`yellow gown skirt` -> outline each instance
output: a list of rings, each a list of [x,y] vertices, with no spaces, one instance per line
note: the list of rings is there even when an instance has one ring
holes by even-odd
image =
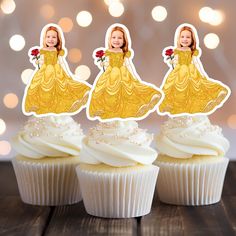
[[[160,112],[166,112],[173,115],[177,114],[186,113],[190,114],[197,113],[207,113],[212,111],[216,106],[220,106],[225,102],[227,95],[229,91],[225,86],[217,81],[211,80],[201,76],[200,72],[197,69],[194,64],[184,65],[178,64],[174,69],[168,76],[165,81],[164,85],[162,89],[165,95],[164,99],[161,104],[159,108]]]
[[[101,119],[122,118],[138,118],[143,116],[153,109],[157,104],[161,97],[161,92],[154,88],[141,82],[140,80],[134,78],[125,66],[120,67],[113,67],[109,66],[103,74],[99,78],[94,88],[91,92],[91,98],[89,106],[89,117],[100,117]]]
[[[74,80],[66,74],[60,64],[50,65],[43,64],[41,68],[37,71],[33,77],[29,86],[26,92],[25,103],[25,111],[28,113],[32,112],[39,115],[42,114],[53,113],[57,114],[64,113],[73,113],[79,110],[84,105],[87,103],[90,87],[84,83],[78,82]]]

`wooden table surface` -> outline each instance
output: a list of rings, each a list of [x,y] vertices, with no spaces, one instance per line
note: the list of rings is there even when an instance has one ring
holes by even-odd
[[[27,235],[31,236],[42,235],[99,235],[120,235],[124,236],[129,235],[135,236],[136,235],[195,235],[223,235],[225,236],[236,235],[236,162],[230,162],[226,175],[222,197],[222,200],[218,203],[213,205],[201,207],[192,207],[174,206],[161,203],[155,195],[152,208],[152,210],[150,214],[141,218],[125,219],[108,219],[93,217],[87,214],[82,202],[70,206],[52,207],[43,207],[27,205],[22,202],[20,198],[14,173],[11,163],[7,162],[0,162],[0,235]]]

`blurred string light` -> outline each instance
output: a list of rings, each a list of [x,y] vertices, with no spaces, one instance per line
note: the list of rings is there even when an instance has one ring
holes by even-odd
[[[120,17],[124,12],[124,6],[121,2],[117,1],[112,1],[109,5],[108,10],[111,16],[116,17]]]
[[[88,27],[92,22],[92,16],[90,12],[86,11],[82,11],[78,13],[76,19],[76,20],[79,25],[79,26],[84,27]]]
[[[152,17],[155,21],[160,22],[164,21],[166,19],[167,15],[167,11],[165,7],[161,6],[157,6],[153,8],[151,13],[152,15]]]
[[[81,65],[77,67],[75,71],[75,74],[76,78],[80,79],[81,80],[88,80],[91,74],[91,72],[88,66],[84,65]]]
[[[1,3],[1,9],[4,14],[9,14],[13,13],[16,7],[16,5],[14,1],[12,0],[3,0]]]
[[[67,33],[71,31],[73,27],[73,23],[72,19],[67,17],[64,17],[60,19],[58,23],[58,25],[62,28],[63,32]]]
[[[81,60],[82,56],[82,54],[80,50],[81,49],[73,48],[71,49],[70,49],[68,53],[68,57],[69,61],[73,63],[77,63]]]
[[[1,135],[5,132],[6,128],[6,124],[5,124],[4,120],[0,119],[0,135]]]
[[[9,93],[5,95],[3,99],[3,102],[6,107],[11,109],[15,108],[18,104],[18,98],[16,94],[12,93]]]
[[[227,122],[228,126],[232,129],[236,129],[236,114],[232,114],[234,115],[229,116],[227,120]]]
[[[104,0],[104,3],[108,6],[115,2],[120,2],[120,0]]]
[[[41,16],[46,19],[51,19],[55,14],[55,10],[53,6],[49,4],[45,4],[41,6],[40,11]]]
[[[25,69],[21,74],[21,78],[23,83],[27,85],[32,77],[33,75],[34,70],[30,69]]]
[[[220,25],[223,21],[224,20],[224,16],[222,12],[218,10],[215,10],[209,7],[204,7],[200,9],[199,13],[199,17],[202,22],[208,23],[215,26]]]
[[[0,141],[0,155],[8,155],[9,154],[11,150],[11,146],[9,142],[2,140],[4,141]]]
[[[17,34],[15,35],[14,35],[10,38],[9,43],[10,46],[12,50],[16,51],[20,51],[24,48],[25,44],[25,40],[23,36]]]
[[[211,33],[207,34],[204,38],[204,43],[206,47],[210,49],[214,49],[217,48],[220,42],[220,40],[218,36],[219,35],[217,35],[213,33]]]

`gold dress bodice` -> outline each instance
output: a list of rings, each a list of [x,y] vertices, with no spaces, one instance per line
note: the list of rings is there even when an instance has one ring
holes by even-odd
[[[58,59],[58,52],[56,51],[52,51],[42,50],[41,48],[40,53],[40,55],[44,55],[44,64],[47,65],[55,65],[57,63]],[[64,51],[62,49],[59,53],[59,56],[63,56],[64,55]]]
[[[192,60],[192,53],[191,51],[187,51],[175,50],[174,53],[178,55],[178,64],[181,65],[187,65],[191,64]],[[198,51],[195,51],[194,54],[195,57],[198,53]]]

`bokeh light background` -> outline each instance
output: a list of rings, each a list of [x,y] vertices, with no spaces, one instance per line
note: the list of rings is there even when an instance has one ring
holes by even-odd
[[[31,47],[39,45],[40,32],[45,24],[52,23],[59,24],[63,29],[68,52],[67,61],[71,70],[75,74],[74,78],[81,78],[92,84],[99,71],[92,60],[92,53],[94,49],[104,46],[105,34],[108,27],[114,23],[121,23],[126,25],[130,32],[132,40],[132,47],[135,53],[133,62],[139,75],[144,81],[153,83],[159,87],[168,69],[167,65],[163,62],[162,53],[163,48],[173,45],[174,35],[177,26],[185,22],[192,24],[197,28],[202,52],[201,60],[208,75],[212,78],[221,81],[231,87],[232,93],[229,99],[223,107],[210,116],[212,123],[222,126],[224,135],[231,141],[231,147],[227,156],[236,160],[236,107],[235,103],[236,97],[236,55],[235,44],[236,40],[235,15],[236,2],[232,0],[219,1],[201,0],[186,0],[176,1],[168,0],[162,1],[150,0],[146,1],[140,0],[73,0],[69,1],[63,0],[43,0],[39,1],[21,0],[1,0],[0,5],[0,32],[1,37],[0,44],[0,160],[10,160],[15,154],[10,143],[11,139],[27,119],[21,111],[21,104],[24,90],[34,69],[33,65],[29,62],[28,51]],[[167,117],[161,117],[154,113],[140,123],[141,128],[146,128],[153,133],[157,133],[161,124],[165,121]],[[80,114],[73,116],[75,120],[81,123],[83,129],[86,134],[88,129],[97,123],[87,120],[84,109]]]

